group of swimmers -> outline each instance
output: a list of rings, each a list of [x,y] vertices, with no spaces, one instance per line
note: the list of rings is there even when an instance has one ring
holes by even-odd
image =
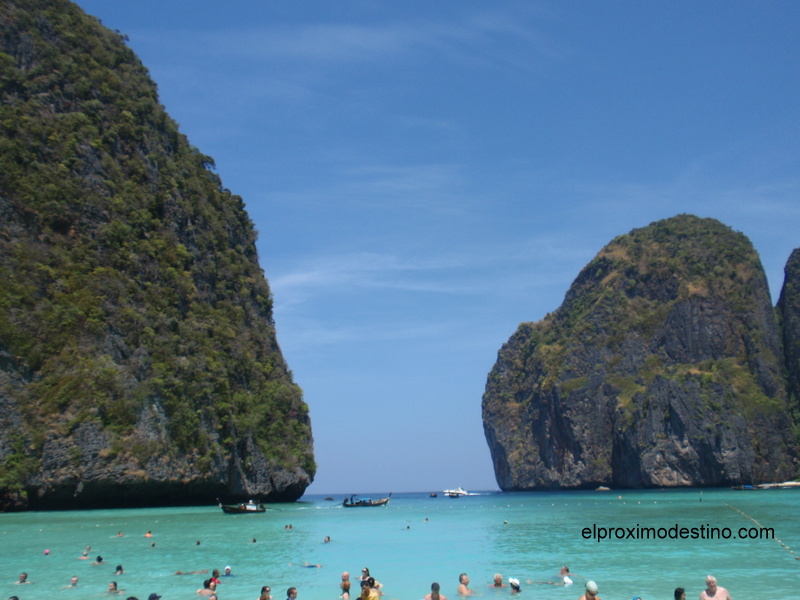
[[[117,581],[111,581],[108,585],[107,591],[111,594],[123,594],[125,590],[119,589]],[[26,585],[32,583],[27,572],[21,572],[17,581],[14,583],[17,585]],[[74,589],[79,587],[79,578],[76,576],[72,576],[68,585],[63,586],[61,589]],[[146,600],[157,600],[161,599],[161,595],[155,593],[151,593]],[[115,575],[123,573],[122,567],[118,565]],[[12,595],[8,600],[20,600],[18,596]],[[130,596],[125,600],[140,600],[134,596]],[[102,560],[99,560],[92,564],[101,564]],[[101,559],[102,557],[97,558]]]
[[[364,567],[359,578],[361,590],[357,600],[380,600],[382,585],[370,574],[369,569]],[[233,576],[231,566],[226,566],[222,575],[218,569],[213,570],[211,576],[203,582],[203,587],[197,591],[197,595],[208,600],[218,600],[216,590],[221,581],[219,577]],[[718,585],[715,576],[709,575],[705,578],[706,588],[700,593],[699,600],[731,600],[731,596],[725,588]],[[508,587],[503,581],[502,575],[496,573],[489,587],[496,588],[510,587],[512,595],[521,592],[521,585],[518,579],[508,578]],[[571,586],[575,575],[571,574],[568,567],[564,566],[560,569],[558,581],[527,581],[531,583]],[[597,583],[589,579],[584,586],[584,594],[578,600],[601,600]],[[466,573],[460,573],[457,594],[462,598],[477,594],[468,587],[471,581]],[[343,600],[350,600],[351,585],[349,572],[342,572],[340,587],[341,593],[339,597]],[[432,582],[430,593],[425,596],[423,600],[448,600],[440,591],[440,583]],[[265,585],[261,589],[258,600],[273,600],[270,587]],[[686,600],[685,588],[679,587],[674,590],[674,600]],[[31,584],[27,572],[22,572],[15,584],[20,585]],[[111,581],[108,587],[109,594],[121,594],[125,591],[119,589],[116,582]],[[294,586],[287,589],[287,600],[296,600],[297,590]],[[77,576],[72,576],[70,584],[61,589],[78,587],[79,581]],[[177,571],[176,575],[207,573],[207,570],[187,572]],[[147,600],[160,600],[162,595],[151,593]],[[20,600],[14,594],[8,600]],[[139,600],[134,596],[130,596],[125,600]],[[641,596],[634,596],[632,600],[642,600]],[[118,572],[122,572],[122,566],[117,566]]]
[[[361,590],[358,598],[361,600],[378,600],[383,594],[381,590],[382,586],[370,573],[369,568],[365,567],[361,570],[361,574],[358,579],[360,584]],[[350,593],[351,585],[349,572],[344,571],[341,576],[340,589],[341,593],[339,597],[343,600],[350,600],[351,595]]]
[[[359,577],[361,590],[358,600],[378,600],[383,594],[381,590],[382,585],[370,575],[369,569],[365,567]],[[718,586],[715,576],[709,575],[705,578],[706,588],[699,594],[699,600],[732,600],[728,591],[724,587]],[[570,586],[574,584],[573,577],[583,577],[570,573],[568,566],[562,566],[559,572],[559,577],[553,581],[538,581],[526,580],[530,583]],[[489,587],[498,588],[510,587],[511,594],[521,593],[521,585],[519,580],[515,578],[508,578],[508,586],[504,582],[501,574],[495,574]],[[584,592],[578,600],[601,600],[597,583],[592,580],[587,580],[584,587]],[[466,573],[461,573],[458,578],[459,582],[457,592],[461,599],[478,593],[469,588],[470,580]],[[350,590],[351,586],[349,572],[343,572],[341,578],[340,588],[341,592],[339,597],[343,600],[350,600]],[[424,596],[423,600],[448,600],[441,592],[441,585],[437,582],[432,582],[430,593]],[[674,590],[674,600],[686,600],[685,588],[679,587]],[[273,600],[268,596],[263,596],[258,600]],[[635,595],[632,600],[642,600],[641,596]],[[291,596],[286,600],[295,600]]]
[[[705,577],[706,588],[699,594],[699,600],[732,600],[730,594],[724,587],[718,586],[716,578],[711,575]],[[590,580],[585,585],[585,592],[578,600],[602,600],[598,594],[598,587],[596,583]],[[674,600],[686,600],[686,593],[684,587],[679,587],[674,590]],[[642,600],[641,596],[637,595],[631,600]]]
[[[364,567],[359,578],[361,590],[357,600],[378,600],[383,595],[382,586],[374,577],[370,575],[369,569]],[[469,588],[470,580],[467,573],[461,573],[458,578],[459,582],[457,592],[461,598],[477,594]],[[351,585],[349,572],[342,572],[340,587],[341,593],[339,597],[343,600],[350,600]],[[440,591],[441,585],[434,581],[431,585],[431,592],[425,596],[423,600],[448,600]],[[558,582],[550,581],[536,583],[548,583],[558,585],[569,585],[573,583],[569,576],[569,570],[566,566],[561,568],[562,579]],[[511,593],[518,593],[522,590],[519,580],[514,578],[508,578],[508,585],[511,589]],[[507,587],[500,574],[494,574],[493,581],[490,587],[497,588]],[[258,600],[272,600],[267,597]]]
[[[573,578],[580,578],[586,580],[583,593],[578,600],[601,600],[596,582],[580,575],[573,574],[567,566],[562,566],[556,580],[540,581],[527,580],[527,584],[545,584],[567,586],[573,585]],[[382,586],[370,573],[368,568],[364,566],[358,579],[360,586],[359,600],[380,600],[383,595]],[[226,566],[222,574],[218,569],[213,569],[211,576],[203,581],[203,587],[197,590],[196,594],[205,600],[218,600],[217,587],[221,582],[220,577],[232,576],[231,566]],[[732,600],[726,589],[717,585],[716,578],[710,575],[706,577],[706,589],[700,593],[699,600]],[[495,574],[489,588],[502,588],[509,587],[512,595],[519,594],[522,590],[520,580],[510,577],[507,584],[503,582],[502,574]],[[469,588],[470,580],[466,573],[461,573],[458,578],[457,594],[461,600],[478,593]],[[349,572],[342,572],[339,599],[344,600],[351,600],[351,585]],[[430,593],[424,596],[424,600],[448,600],[441,592],[441,588],[438,582],[432,582]],[[270,587],[266,585],[261,588],[258,600],[273,600]],[[108,594],[123,594],[125,590],[119,589],[116,581],[111,581],[108,585]],[[674,600],[686,600],[685,589],[680,587],[674,590]],[[19,585],[30,584],[27,572],[22,572],[15,583]],[[297,600],[297,588],[291,586],[287,591],[287,600]],[[176,571],[174,575],[207,574],[207,569],[196,571]],[[70,582],[61,589],[78,588],[78,576],[73,576]],[[91,545],[86,547],[79,559],[90,560]],[[92,565],[105,565],[102,555],[97,555]],[[162,596],[152,592],[146,600],[159,600]],[[119,575],[124,573],[123,565],[117,565],[114,574]],[[323,565],[306,563],[300,566],[318,568]],[[148,531],[144,537],[152,538],[152,532]],[[125,600],[140,600],[134,596],[130,596]],[[8,600],[19,600],[18,596],[11,596]],[[323,543],[329,543],[331,538],[326,536]],[[642,600],[641,596],[634,596],[632,600]],[[123,537],[121,530],[116,537]],[[285,529],[291,529],[292,525],[287,525]],[[45,550],[45,554],[49,554],[49,550]]]
[[[383,594],[381,590],[382,586],[370,573],[368,567],[363,567],[359,579],[361,590],[357,600],[379,600]],[[203,588],[197,590],[197,595],[208,600],[218,600],[216,589],[221,582],[220,577],[232,576],[231,566],[226,566],[222,575],[218,569],[213,570],[211,576],[203,582]],[[731,600],[731,596],[725,588],[718,585],[715,576],[709,575],[705,578],[706,588],[700,593],[699,600]],[[562,566],[557,581],[527,581],[532,583],[571,586],[575,575],[571,574],[568,567]],[[521,585],[518,579],[508,578],[508,587],[503,581],[502,575],[495,573],[491,587],[496,588],[510,587],[512,595],[521,592]],[[588,580],[585,585],[583,594],[578,600],[600,600],[598,585],[592,580]],[[461,598],[477,594],[469,588],[470,580],[466,573],[461,573],[458,578],[459,582],[457,593]],[[351,585],[349,572],[342,572],[340,587],[341,593],[339,597],[343,600],[350,600]],[[423,600],[448,600],[440,591],[440,583],[432,582],[430,593],[425,596]],[[258,600],[273,600],[270,587],[265,585],[261,589]],[[686,600],[685,588],[679,587],[674,590],[674,600]],[[20,585],[31,584],[27,572],[22,572],[15,584]],[[119,589],[116,582],[111,581],[107,591],[112,594],[121,594],[125,591]],[[296,600],[297,590],[294,586],[287,589],[287,600]],[[78,587],[78,576],[72,576],[70,584],[61,589]],[[176,575],[207,573],[207,570],[187,572],[177,571]],[[159,600],[162,596],[152,592],[146,600]],[[8,600],[20,600],[14,594]],[[139,600],[134,596],[130,596],[125,600]],[[632,600],[642,600],[641,596],[634,596]],[[117,566],[118,572],[122,572],[122,566]],[[103,562],[98,559],[97,564]]]

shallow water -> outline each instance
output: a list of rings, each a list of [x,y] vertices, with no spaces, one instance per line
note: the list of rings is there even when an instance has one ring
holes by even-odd
[[[443,594],[455,600],[459,573],[468,572],[473,590],[489,600],[506,596],[510,592],[488,588],[494,573],[522,580],[521,599],[578,599],[586,577],[596,580],[604,599],[671,598],[675,586],[686,587],[688,599],[696,598],[704,586],[704,575],[713,573],[734,597],[794,598],[800,575],[800,489],[751,491],[698,490],[615,492],[489,493],[455,499],[417,494],[394,494],[388,507],[343,509],[339,495],[334,503],[311,495],[296,504],[271,505],[267,514],[227,516],[214,506],[209,507],[0,514],[1,558],[0,599],[15,594],[22,600],[109,598],[107,584],[114,579],[125,592],[142,600],[155,591],[168,600],[194,597],[206,574],[178,575],[174,572],[231,567],[235,576],[224,579],[218,591],[221,600],[255,600],[262,585],[270,585],[275,600],[283,600],[287,586],[298,587],[298,600],[336,600],[341,571],[348,570],[354,582],[364,565],[383,584],[386,599],[417,600],[429,591],[431,581],[440,581]],[[595,526],[631,528],[640,527],[695,527],[730,528],[734,538],[741,527],[755,527],[755,522],[774,529],[776,539],[606,539],[584,539],[583,530]],[[561,565],[568,564],[577,583],[569,587],[535,583],[554,579]],[[28,571],[32,585],[13,585],[21,571]],[[77,589],[62,589],[74,574],[81,580]],[[91,545],[91,560],[78,560],[85,546]],[[126,569],[122,576],[112,574],[119,563]],[[91,565],[97,555],[103,556],[103,565]],[[304,562],[323,565],[319,568],[304,568]]]

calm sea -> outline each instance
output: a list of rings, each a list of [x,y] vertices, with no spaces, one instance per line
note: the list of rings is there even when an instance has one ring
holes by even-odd
[[[167,600],[189,600],[202,585],[204,574],[175,575],[175,571],[196,571],[231,566],[234,576],[224,579],[218,594],[222,600],[256,600],[262,585],[270,585],[275,600],[284,600],[287,586],[298,587],[298,600],[336,600],[341,571],[349,571],[354,580],[365,566],[383,584],[386,600],[418,600],[429,591],[431,581],[439,581],[444,595],[455,600],[459,572],[469,573],[472,589],[487,600],[506,598],[510,591],[489,589],[493,573],[522,580],[522,599],[578,599],[587,576],[598,583],[601,598],[626,600],[640,594],[644,600],[670,600],[675,586],[685,587],[690,600],[701,592],[706,574],[714,574],[735,598],[796,598],[800,573],[800,489],[752,491],[708,490],[532,493],[488,493],[455,499],[417,494],[394,494],[388,507],[343,509],[341,495],[328,502],[321,496],[308,496],[296,504],[272,505],[266,514],[227,516],[215,507],[0,514],[0,600],[15,594],[22,600],[82,599],[109,598],[108,582],[117,581],[126,599],[130,594],[144,600],[154,591]],[[678,532],[675,526],[691,538],[693,528],[715,528],[720,536],[730,531],[732,539],[629,539],[643,528],[661,528],[665,537]],[[740,528],[755,528],[757,523],[774,529],[775,539],[736,539]],[[598,527],[624,528],[625,539],[586,539],[583,532]],[[563,564],[576,574],[573,587],[553,586],[536,582],[554,579]],[[13,585],[21,571],[28,572],[32,585]],[[79,576],[79,588],[63,589],[72,576]],[[91,560],[78,560],[87,544],[91,546]],[[124,566],[125,574],[114,576],[117,564]],[[103,564],[91,564],[101,554]]]

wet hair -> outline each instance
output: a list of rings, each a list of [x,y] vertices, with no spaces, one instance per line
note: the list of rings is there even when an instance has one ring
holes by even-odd
[[[431,600],[439,600],[440,596],[440,586],[438,582],[433,582],[431,585]]]
[[[680,587],[679,587],[674,590],[674,599],[677,600],[681,600],[681,598],[685,593],[685,592],[684,588]]]

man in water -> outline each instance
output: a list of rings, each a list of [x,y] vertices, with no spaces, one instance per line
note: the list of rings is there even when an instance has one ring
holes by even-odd
[[[260,595],[258,599],[259,600],[273,600],[271,594],[270,596],[271,590],[270,586],[266,585],[264,585],[261,589]]]
[[[560,585],[568,586],[573,584],[573,581],[570,576],[571,575],[568,567],[563,565],[560,569],[559,575],[560,581],[541,581],[535,582],[539,584]],[[527,583],[532,583],[530,579]]]
[[[203,582],[203,588],[196,591],[197,595],[202,596],[208,597],[212,596],[215,592],[217,585],[213,579],[208,579]]]
[[[448,600],[445,596],[440,594],[440,586],[438,582],[433,582],[431,585],[431,592],[425,596],[423,600]]]
[[[459,576],[458,594],[462,596],[468,596],[473,594],[473,591],[468,588],[469,583],[470,581],[468,575],[465,573],[461,573]]]
[[[124,590],[120,590],[116,581],[113,581],[108,584],[108,593],[113,594],[120,594],[124,592]]]
[[[15,584],[28,584],[32,583],[28,580],[28,576],[27,572],[24,572],[20,573],[18,581],[15,582]]]
[[[598,595],[598,585],[593,581],[591,580],[586,582],[585,588],[585,592],[583,596],[578,600],[601,600]]]
[[[295,587],[291,587],[287,589],[287,600],[296,600],[297,596],[297,591]]]
[[[499,588],[506,587],[502,580],[502,575],[498,573],[494,575],[493,579],[493,583],[491,587]]]
[[[700,600],[731,600],[731,597],[728,591],[724,588],[717,585],[717,581],[715,577],[711,575],[708,575],[705,580],[707,587],[700,595]]]

